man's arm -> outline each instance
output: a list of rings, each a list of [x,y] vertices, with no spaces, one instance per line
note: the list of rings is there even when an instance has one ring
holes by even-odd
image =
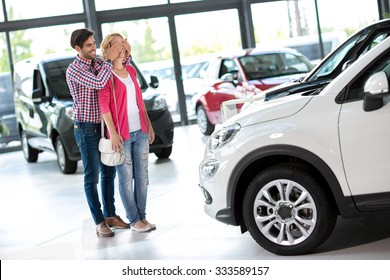
[[[109,79],[111,75],[112,65],[111,63],[104,62],[98,74],[96,75],[79,66],[76,64],[70,64],[68,68],[67,75],[67,80],[72,82],[77,83],[89,88],[98,89],[98,90],[103,89]]]

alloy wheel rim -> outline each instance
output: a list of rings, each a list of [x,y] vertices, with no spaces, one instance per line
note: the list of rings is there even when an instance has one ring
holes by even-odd
[[[285,246],[290,246],[299,244],[309,238],[316,225],[317,219],[317,212],[315,203],[311,195],[302,185],[290,180],[275,180],[264,186],[258,193],[254,202],[253,209],[253,214],[258,228],[265,237],[274,243]]]
[[[22,133],[22,146],[23,152],[26,158],[28,157],[28,146],[27,137],[25,133]]]
[[[65,154],[63,146],[61,142],[59,141],[57,145],[57,152],[58,162],[60,166],[61,170],[64,170],[65,162]]]

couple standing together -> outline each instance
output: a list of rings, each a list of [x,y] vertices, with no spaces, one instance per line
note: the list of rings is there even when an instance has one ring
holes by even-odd
[[[146,219],[146,204],[149,181],[148,174],[148,165],[149,143],[153,143],[155,135],[142,98],[142,93],[137,80],[135,68],[131,66],[131,46],[120,34],[114,33],[106,36],[101,45],[102,58],[97,57],[93,31],[85,28],[76,30],[72,33],[70,41],[72,47],[78,53],[75,59],[68,67],[66,74],[67,81],[73,100],[74,131],[76,142],[79,147],[84,168],[84,190],[90,210],[96,226],[96,231],[99,236],[106,237],[114,236],[113,228],[129,228],[138,232],[146,232],[157,228]],[[100,162],[100,153],[98,149],[98,144],[101,137],[101,116],[106,124],[108,137],[115,150],[124,149],[125,159],[124,163],[115,167],[107,166]],[[117,171],[119,179],[119,191],[129,224],[125,222],[116,214],[114,202],[114,182]],[[97,187],[99,180],[99,168],[100,175],[103,210],[99,198]]]

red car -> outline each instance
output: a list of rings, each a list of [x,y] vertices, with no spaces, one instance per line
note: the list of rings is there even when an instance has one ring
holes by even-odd
[[[299,79],[312,69],[313,67],[309,60],[300,53],[292,49],[284,48],[271,50],[254,48],[241,50],[237,53],[218,57],[214,60],[210,62],[205,74],[203,81],[204,88],[194,96],[193,103],[195,106],[198,126],[203,134],[209,135],[214,131],[215,125],[222,122],[221,113],[221,103],[232,99],[243,98],[254,93],[253,89],[257,89],[264,90],[283,83]]]

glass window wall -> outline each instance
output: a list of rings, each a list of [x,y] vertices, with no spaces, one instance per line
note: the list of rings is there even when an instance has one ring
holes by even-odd
[[[284,47],[294,48],[302,53],[315,64],[357,30],[379,19],[377,1],[375,0],[367,0],[364,6],[356,5],[355,0],[345,0],[341,1],[333,0],[317,0],[319,13],[319,21],[321,28],[322,51],[319,42],[319,35],[315,7],[315,2],[311,0],[300,0],[296,1],[282,1],[254,4],[252,6],[252,12],[254,25],[256,45],[259,47],[263,46]],[[334,9],[335,5],[339,8]],[[277,10],[277,14],[273,13]],[[336,22],[334,18],[338,19]]]
[[[16,64],[19,61],[31,57],[51,53],[68,51],[73,50],[70,45],[70,36],[74,29],[85,28],[84,24],[78,23],[80,24],[63,25],[22,30],[10,32],[13,59]]]
[[[95,4],[96,8],[97,11],[110,10],[126,8],[131,8],[144,6],[148,6],[166,4],[168,3],[168,0],[141,0],[143,1],[137,0],[117,0],[113,1],[101,0],[95,0]]]
[[[0,5],[0,10],[1,8],[0,12],[1,10],[0,15],[0,22],[4,22],[5,18],[4,20],[3,8],[3,4],[1,0]]]
[[[357,5],[356,0],[345,0],[341,1],[337,0],[317,0],[319,13],[319,16],[322,32],[333,31],[345,31],[349,35],[369,24],[379,20],[378,4],[377,0],[365,0],[363,5]]]
[[[317,0],[324,48],[320,48],[314,0],[298,0],[296,1],[280,1],[251,4],[256,46],[260,47],[265,46],[282,46],[295,48],[315,63],[355,31],[368,24],[379,19],[377,0],[366,0],[363,9],[352,0]],[[239,22],[237,10],[233,9],[193,14],[176,15],[175,19],[182,71],[182,78],[189,119],[195,114],[191,98],[202,88],[202,75],[208,62],[216,53],[242,47]],[[178,94],[172,57],[172,49],[167,18],[155,18],[135,21],[102,24],[103,35],[113,32],[122,32],[133,46],[133,57],[140,69],[144,72],[146,79],[150,81],[150,75],[157,75],[160,81],[159,91],[164,94],[175,121],[180,121]],[[70,50],[69,39],[71,33],[74,29],[84,27],[84,23],[29,29],[10,32],[13,58],[15,62],[31,56],[46,53]],[[52,0],[27,1],[23,0],[3,0],[0,4],[6,3],[8,20],[30,19],[78,13],[83,13],[83,0],[69,0],[65,2],[58,2],[52,9]],[[114,1],[94,0],[97,11],[188,2],[197,2],[202,0],[118,0]],[[6,50],[4,33],[0,39],[2,54],[1,71],[9,71],[10,67]],[[0,21],[4,21],[4,16],[0,13]],[[39,9],[35,7],[49,7]]]
[[[5,0],[7,11],[8,20],[16,20],[31,19],[54,16],[75,14],[83,12],[83,0],[78,0],[56,1],[55,0],[55,4],[52,0],[36,0],[32,1],[20,0]]]
[[[0,56],[0,73],[7,72],[11,71],[10,70],[9,56],[8,55],[6,39],[6,33],[0,33],[0,51],[1,49]]]
[[[190,120],[195,117],[195,104],[193,104],[193,98],[196,93],[202,90],[203,84],[202,78],[209,61],[217,55],[217,53],[242,48],[238,15],[237,10],[224,10],[222,11],[208,12],[176,16],[175,19],[182,70],[182,76],[187,109],[187,114]]]

